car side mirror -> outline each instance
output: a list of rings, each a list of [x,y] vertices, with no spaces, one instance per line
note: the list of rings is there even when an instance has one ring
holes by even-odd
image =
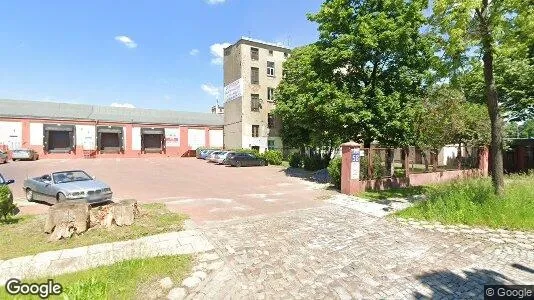
[[[11,179],[9,180],[7,180],[6,183],[7,185],[15,183],[15,180]]]

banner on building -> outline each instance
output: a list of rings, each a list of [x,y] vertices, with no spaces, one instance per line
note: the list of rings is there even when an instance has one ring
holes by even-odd
[[[180,145],[180,129],[178,128],[165,128],[165,139],[166,147],[179,147]]]
[[[224,101],[230,101],[237,98],[242,97],[243,93],[243,80],[244,79],[240,78],[239,79],[229,84],[224,87]]]

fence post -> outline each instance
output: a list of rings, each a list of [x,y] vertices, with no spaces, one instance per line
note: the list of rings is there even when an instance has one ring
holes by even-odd
[[[362,187],[360,185],[360,180],[359,176],[360,170],[360,144],[351,141],[341,145],[342,151],[341,179],[341,191],[342,193],[350,195],[358,193]]]
[[[410,149],[408,148],[403,148],[402,150],[404,154],[404,158],[403,165],[405,172],[405,177],[408,178],[409,178],[410,172]],[[415,152],[414,155],[415,157]]]
[[[479,169],[481,172],[483,177],[484,176],[488,176],[489,164],[489,152],[487,147],[483,146],[479,148],[479,158],[478,156],[479,162]]]

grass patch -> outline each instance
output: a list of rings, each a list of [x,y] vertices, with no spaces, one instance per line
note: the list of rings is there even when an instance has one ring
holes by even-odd
[[[147,299],[149,295],[157,295],[163,298],[167,295],[159,289],[158,281],[165,277],[170,277],[174,283],[179,283],[189,273],[192,259],[190,255],[179,255],[175,256],[164,256],[145,259],[137,259],[124,261],[108,266],[100,267],[78,272],[53,277],[55,282],[60,283],[63,287],[63,295],[50,297],[50,299],[75,299],[79,300],[86,299]],[[14,297],[7,294],[3,287],[0,291],[0,299],[41,299],[38,297],[20,296]],[[46,282],[48,278],[25,280],[23,282]]]
[[[428,189],[428,187],[422,186],[414,186],[416,187],[396,188],[385,190],[378,190],[374,191],[372,190],[366,191],[358,195],[359,197],[366,198],[372,200],[383,200],[391,198],[406,198],[418,195],[426,194],[425,193]]]
[[[6,224],[0,224],[0,259],[6,259],[34,254],[41,252],[68,248],[72,248],[96,244],[133,239],[149,235],[172,231],[178,231],[183,229],[183,221],[188,217],[185,215],[171,212],[161,203],[140,205],[141,214],[132,226],[114,227],[110,229],[100,228],[93,228],[79,236],[74,236],[70,239],[53,242],[48,241],[49,236],[43,232],[45,216],[26,216],[15,218],[13,222]]]
[[[425,191],[428,200],[419,203],[395,214],[401,217],[432,221],[437,221],[447,224],[459,223],[468,225],[495,228],[526,230],[534,230],[534,174],[528,175],[516,175],[506,176],[505,181],[506,185],[504,194],[499,197],[494,195],[490,179],[486,178],[457,181],[445,184],[432,186]]]

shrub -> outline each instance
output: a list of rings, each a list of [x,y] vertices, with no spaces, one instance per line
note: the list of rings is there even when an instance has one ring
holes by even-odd
[[[339,190],[341,183],[341,157],[337,157],[333,159],[329,162],[328,169],[328,173],[331,179],[331,183],[334,184]]]
[[[13,198],[11,193],[8,187],[6,186],[0,186],[0,218],[2,218],[6,219],[13,214],[14,214],[16,207],[13,203]]]
[[[300,153],[295,152],[290,155],[289,164],[290,166],[294,168],[298,168],[302,167],[302,157]]]
[[[316,154],[309,156],[305,156],[303,160],[303,165],[306,170],[314,171],[323,169],[327,167],[329,162],[329,158],[327,157],[323,157],[320,155]]]
[[[282,164],[283,156],[281,152],[277,150],[267,150],[263,155],[263,157],[269,164],[274,165],[280,165]]]

